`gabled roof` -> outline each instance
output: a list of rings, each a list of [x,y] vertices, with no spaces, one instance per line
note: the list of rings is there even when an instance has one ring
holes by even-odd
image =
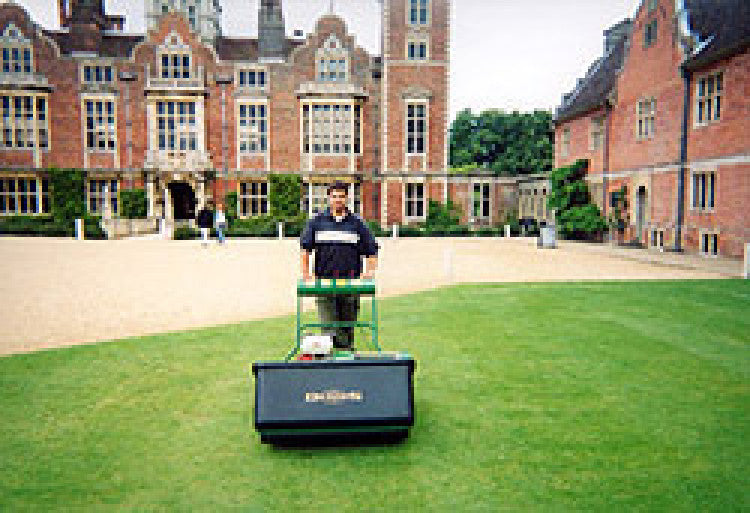
[[[684,65],[685,69],[695,69],[740,52],[750,46],[750,2],[746,0],[685,0],[685,6],[689,13],[689,22],[691,30],[704,44],[697,47],[696,52],[685,61]]]
[[[586,76],[577,87],[558,108],[555,115],[555,122],[558,123],[570,120],[604,105],[610,92],[614,88],[618,72],[622,66],[625,53],[626,38],[622,38],[612,46],[609,52],[595,63]]]

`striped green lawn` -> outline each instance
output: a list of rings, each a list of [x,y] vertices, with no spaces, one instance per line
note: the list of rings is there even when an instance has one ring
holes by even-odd
[[[419,363],[415,377],[416,425],[409,440],[398,446],[283,451],[260,444],[252,426],[250,362],[282,356],[292,343],[292,317],[0,358],[0,511],[69,509],[299,511],[393,511],[600,510],[654,510],[729,511],[750,509],[750,391],[750,281],[718,281],[510,284],[454,287],[387,300],[380,303],[383,346],[411,351]]]

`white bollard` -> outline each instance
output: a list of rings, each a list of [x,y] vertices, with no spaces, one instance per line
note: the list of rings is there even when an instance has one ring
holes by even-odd
[[[453,251],[451,247],[445,247],[444,250],[444,271],[446,280],[450,282],[453,281]]]
[[[398,237],[398,225],[394,224],[393,226],[392,224],[392,237],[393,239],[397,239]]]
[[[746,243],[745,246],[744,270],[744,278],[749,280],[750,276],[750,243]]]
[[[282,240],[284,236],[283,233],[283,222],[279,222],[277,223],[277,227],[278,239],[281,240]]]
[[[510,225],[505,225],[505,236],[506,238],[510,238],[511,236],[511,229]]]
[[[75,220],[75,236],[76,240],[84,240],[85,238],[85,234],[83,222],[83,219],[78,218],[76,219]]]

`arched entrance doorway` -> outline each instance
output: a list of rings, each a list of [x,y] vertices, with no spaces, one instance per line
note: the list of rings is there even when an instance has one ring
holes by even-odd
[[[168,183],[173,209],[173,218],[176,220],[185,220],[194,219],[195,215],[196,202],[196,198],[194,190],[188,182],[180,181]]]

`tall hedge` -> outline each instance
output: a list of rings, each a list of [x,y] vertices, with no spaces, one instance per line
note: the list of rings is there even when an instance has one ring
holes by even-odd
[[[72,224],[76,218],[85,218],[87,213],[86,206],[86,175],[84,171],[76,169],[66,169],[50,168],[48,172],[51,188],[52,197],[51,199],[52,215],[55,221]]]
[[[555,209],[555,221],[561,236],[568,239],[581,240],[591,240],[598,239],[607,230],[607,224],[598,207],[592,203],[588,185],[585,179],[588,168],[588,160],[581,159],[570,165],[556,169],[550,173],[550,193],[548,197],[548,209]]]

